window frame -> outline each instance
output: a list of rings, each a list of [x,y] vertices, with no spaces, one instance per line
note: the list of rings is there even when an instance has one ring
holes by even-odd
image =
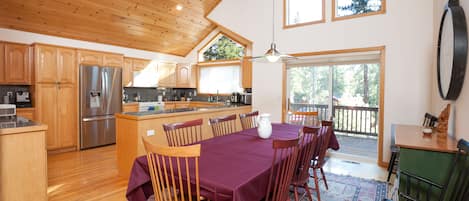
[[[243,81],[242,74],[243,76],[242,69],[242,61],[240,60],[236,60],[224,61],[216,60],[219,62],[207,62],[201,63],[200,61],[197,65],[197,82],[196,84],[197,94],[207,96],[212,93],[206,93],[200,92],[200,86],[199,88],[200,78],[200,73],[202,68],[213,68],[229,66],[233,66],[238,65],[240,68],[239,76],[240,86],[242,89],[242,79]],[[227,94],[228,93],[221,93],[218,95],[223,96],[227,96],[231,95],[231,93]]]
[[[322,19],[313,21],[305,22],[296,24],[288,25],[287,22],[287,0],[283,0],[283,29],[286,29],[300,27],[310,25],[325,23],[326,22],[325,17],[326,19],[325,13],[326,9],[325,8],[325,0],[322,0]]]
[[[197,52],[197,61],[199,64],[208,63],[228,62],[233,61],[239,61],[244,57],[245,57],[248,51],[248,45],[247,45],[243,43],[226,33],[222,31],[220,31],[209,39]],[[218,38],[222,36],[222,35],[239,44],[244,47],[243,53],[243,57],[242,57],[239,59],[232,59],[218,60],[200,61],[200,55],[202,52],[204,50],[209,46]]]
[[[337,13],[336,5],[337,7],[336,1],[339,1],[337,0],[332,0],[332,21],[336,21],[352,19],[357,18],[370,16],[377,15],[386,14],[386,0],[381,0],[381,9],[378,11],[371,12],[353,15],[349,15],[345,16],[336,17],[336,11]]]

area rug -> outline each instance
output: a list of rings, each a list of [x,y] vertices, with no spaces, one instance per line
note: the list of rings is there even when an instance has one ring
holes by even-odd
[[[319,181],[320,185],[320,195],[322,201],[381,201],[386,198],[387,190],[387,183],[379,181],[360,178],[350,176],[338,175],[330,173],[326,173],[326,177],[329,189],[330,190],[325,190],[324,182],[321,180]],[[309,187],[314,187],[314,180],[311,178],[309,182]],[[316,191],[312,191],[314,201],[317,201]],[[305,195],[299,200],[304,201],[308,201],[308,197]],[[292,193],[290,198],[294,198]]]

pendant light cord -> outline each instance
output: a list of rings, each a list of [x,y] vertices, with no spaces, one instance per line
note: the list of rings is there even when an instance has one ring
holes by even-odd
[[[275,25],[274,20],[275,22],[274,18],[275,20],[275,0],[272,0],[273,4],[272,5],[272,43],[275,43]]]

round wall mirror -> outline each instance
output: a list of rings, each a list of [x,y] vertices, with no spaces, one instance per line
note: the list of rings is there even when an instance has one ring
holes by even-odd
[[[463,86],[467,62],[468,42],[466,19],[463,8],[459,6],[459,1],[455,0],[450,0],[445,8],[445,10],[441,20],[439,33],[437,63],[437,76],[440,96],[445,100],[456,100],[458,97]]]

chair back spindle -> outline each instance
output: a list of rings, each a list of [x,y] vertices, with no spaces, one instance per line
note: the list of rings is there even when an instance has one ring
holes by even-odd
[[[199,144],[181,147],[167,147],[154,145],[142,138],[147,155],[147,159],[152,183],[154,195],[156,201],[171,201],[175,200],[190,201],[195,200],[200,201],[199,162],[201,145]]]
[[[252,112],[244,114],[239,114],[240,119],[242,128],[244,130],[252,128],[256,128],[257,126],[257,120],[256,120],[259,115],[259,112],[257,111],[253,111],[255,112]]]
[[[168,145],[171,146],[181,146],[195,143],[201,141],[203,138],[202,133],[202,129],[203,119],[196,119],[198,120],[187,121],[187,122],[167,124],[163,124],[163,126],[167,139]]]
[[[318,112],[295,112],[291,111],[290,113],[289,111],[288,122],[288,123],[297,125],[310,126],[318,126],[319,124]]]
[[[273,201],[284,201],[288,199],[289,193],[289,186],[292,180],[293,175],[298,155],[298,145],[299,139],[293,139],[291,140],[274,140],[273,143],[274,154],[272,164],[272,168],[270,173],[269,182],[267,190],[266,201],[272,200]]]
[[[211,126],[213,134],[216,137],[222,136],[236,132],[236,114],[231,115],[217,118],[211,118],[209,119]]]

